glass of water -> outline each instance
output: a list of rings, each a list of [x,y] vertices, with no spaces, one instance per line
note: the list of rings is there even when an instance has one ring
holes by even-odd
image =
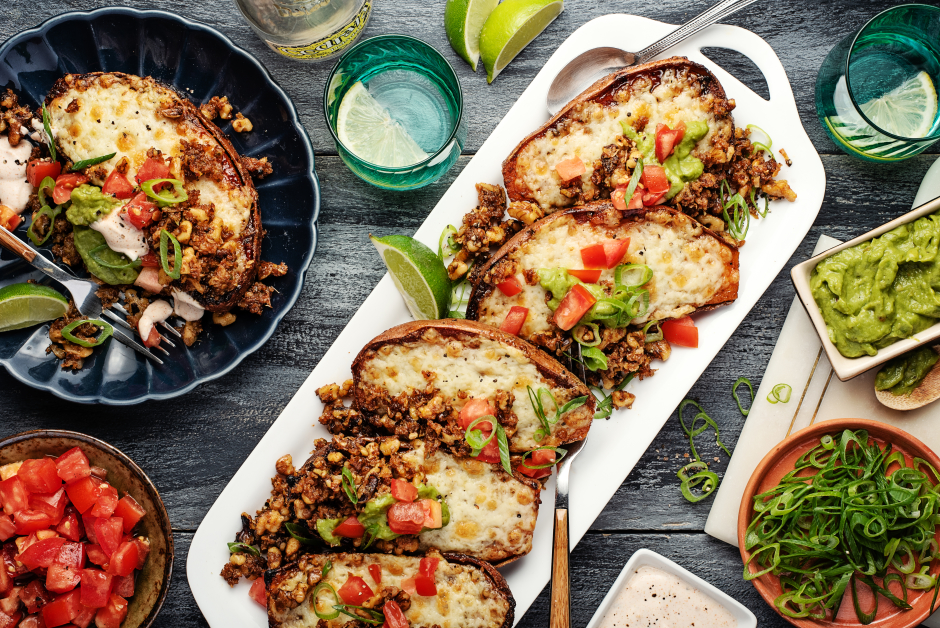
[[[433,47],[417,39],[402,35],[384,35],[362,41],[348,51],[335,66],[327,80],[324,98],[326,118],[340,156],[346,165],[360,178],[381,188],[403,190],[419,188],[436,180],[451,168],[459,156],[467,138],[467,131],[463,116],[463,99],[458,77],[446,59]]]
[[[848,36],[830,51],[819,72],[816,84],[816,106],[819,119],[833,140],[849,154],[871,161],[900,161],[922,152],[940,138],[940,117],[937,104],[937,86],[940,79],[940,7],[909,3],[891,8],[875,16],[856,34]]]

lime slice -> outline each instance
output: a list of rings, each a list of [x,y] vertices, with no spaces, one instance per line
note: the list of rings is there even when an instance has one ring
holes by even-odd
[[[356,82],[345,95],[338,110],[336,128],[338,136],[343,146],[361,159],[375,165],[389,167],[402,167],[414,164],[427,159],[428,155],[378,101],[375,100],[361,82]]]
[[[926,137],[932,129],[937,113],[937,93],[929,74],[922,71],[893,90],[878,98],[861,105],[860,109],[874,124],[886,131],[905,138],[919,138]]]
[[[65,316],[68,310],[68,300],[55,290],[46,286],[36,284],[20,283],[10,285],[0,289],[0,332],[15,330],[28,327]]]
[[[505,0],[491,12],[482,29],[480,36],[480,51],[482,60],[487,73],[487,79],[490,84],[507,64],[530,42],[548,26],[563,10],[563,0]]]
[[[500,0],[448,0],[445,9],[445,30],[451,45],[456,52],[471,65],[475,73],[480,52],[479,47],[480,33],[487,18],[497,5]]]
[[[445,317],[448,311],[451,292],[451,284],[444,264],[431,249],[410,237],[398,235],[392,235],[381,238],[369,236],[383,260],[396,286],[415,320],[433,320]]]

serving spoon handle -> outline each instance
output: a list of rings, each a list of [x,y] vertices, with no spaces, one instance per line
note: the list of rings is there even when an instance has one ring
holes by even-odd
[[[722,0],[656,42],[636,53],[633,64],[643,64],[668,49],[698,32],[751,4],[757,0]]]

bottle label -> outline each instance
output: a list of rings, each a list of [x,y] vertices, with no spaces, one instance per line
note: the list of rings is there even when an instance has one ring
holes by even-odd
[[[358,14],[347,24],[341,27],[327,37],[304,46],[285,46],[267,42],[270,47],[281,54],[290,58],[307,61],[320,60],[338,53],[358,38],[367,23],[371,10],[371,0],[366,0]]]

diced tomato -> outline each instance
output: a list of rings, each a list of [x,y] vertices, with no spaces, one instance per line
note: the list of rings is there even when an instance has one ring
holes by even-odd
[[[104,483],[91,476],[89,476],[66,484],[66,491],[71,502],[75,507],[79,513],[85,513],[95,505],[99,494]]]
[[[30,573],[26,566],[16,560],[16,557],[19,552],[16,542],[11,540],[3,545],[2,553],[0,552],[1,569],[15,578]]]
[[[578,157],[572,157],[572,158],[559,162],[556,166],[556,170],[563,181],[567,181],[581,175],[586,172],[586,167],[583,161]]]
[[[141,192],[136,195],[125,207],[127,211],[127,216],[132,225],[141,230],[153,222],[153,213],[157,208],[156,204],[149,200],[145,193]]]
[[[359,606],[374,596],[373,590],[368,585],[361,577],[355,576],[349,576],[348,580],[337,592],[344,604]]]
[[[443,526],[442,519],[442,508],[440,502],[433,499],[422,499],[420,502],[425,512],[425,519],[423,525],[424,528],[429,529],[438,529]]]
[[[94,619],[97,609],[82,606],[82,609],[77,616],[72,619],[72,623],[79,628],[86,628],[91,624]]]
[[[81,570],[73,567],[61,565],[55,563],[49,567],[46,577],[46,588],[50,591],[57,593],[64,593],[73,590],[80,584],[81,578]]]
[[[643,204],[643,190],[638,187],[635,191],[627,207],[628,210],[637,209],[642,209],[644,205]]]
[[[559,305],[554,314],[554,320],[556,325],[563,330],[567,331],[574,327],[596,302],[596,299],[589,291],[579,284],[575,284],[569,291],[562,300]]]
[[[620,264],[629,247],[630,239],[625,238],[618,240],[608,240],[603,243],[607,267],[608,269],[612,269]]]
[[[144,265],[134,284],[149,292],[156,294],[160,293],[163,287],[160,283],[159,278],[159,271],[157,267],[152,267]],[[158,261],[156,266],[160,266]]]
[[[355,516],[351,516],[344,521],[337,525],[333,532],[337,536],[348,538],[360,538],[364,535],[365,531],[364,527]]]
[[[400,584],[400,588],[411,595],[416,595],[415,581],[415,577],[409,577],[401,580]]]
[[[522,474],[535,479],[546,477],[551,475],[552,469],[550,466],[545,468],[535,469],[525,465],[540,466],[555,462],[556,455],[554,451],[550,450],[536,450],[523,463],[517,466],[517,470]]]
[[[22,221],[22,217],[12,210],[12,209],[5,205],[0,204],[0,226],[5,228],[12,232],[17,228]]]
[[[57,564],[74,568],[79,569],[84,566],[85,558],[85,543],[67,542],[61,546],[53,564]]]
[[[121,518],[117,517],[97,519],[94,524],[95,535],[97,542],[108,556],[112,556],[121,544],[123,536],[123,523]]]
[[[113,577],[103,571],[96,569],[83,569],[81,572],[81,604],[90,608],[100,608],[105,606],[108,602],[112,589]]]
[[[418,502],[397,502],[389,508],[387,512],[388,522],[391,531],[397,534],[417,534],[421,532],[426,517],[423,505]]]
[[[511,276],[496,286],[505,296],[510,297],[514,296],[521,292],[523,288],[515,276]]]
[[[169,178],[170,170],[162,158],[153,158],[149,157],[137,171],[136,178],[138,184],[154,179],[162,179]]]
[[[382,569],[380,565],[376,563],[373,563],[368,566],[368,570],[373,580],[377,585],[381,585],[382,575]]]
[[[627,209],[625,198],[625,195],[628,185],[620,185],[615,188],[611,195],[611,200],[614,207],[619,210],[623,210]]]
[[[391,480],[391,494],[396,500],[406,502],[412,502],[418,497],[418,489],[410,482],[396,478]]]
[[[112,575],[117,576],[126,576],[131,575],[137,566],[138,554],[137,545],[132,541],[124,541],[114,553],[111,559],[107,572]]]
[[[0,600],[0,612],[6,613],[7,615],[11,615],[18,611],[20,606],[20,599],[19,597],[23,587],[13,587],[11,586],[7,595],[7,596]],[[5,577],[9,580],[9,575]]]
[[[521,306],[512,306],[506,317],[499,327],[501,331],[514,335],[519,334],[528,316],[529,309]]]
[[[60,488],[56,493],[50,495],[32,494],[29,501],[29,508],[35,510],[46,513],[53,521],[52,525],[58,525],[64,515],[66,505],[69,503],[64,489]]]
[[[53,600],[55,596],[48,591],[39,580],[34,580],[25,586],[20,595],[20,599],[25,605],[29,614],[36,613],[39,609]]]
[[[437,588],[433,578],[425,576],[419,575],[415,577],[415,587],[418,595],[427,596],[435,596],[437,593]]]
[[[53,601],[42,607],[41,611],[42,619],[48,628],[54,628],[68,623],[82,611],[81,594],[80,587],[59,596]]]
[[[61,174],[61,164],[57,162],[36,159],[29,162],[26,170],[27,180],[33,188],[38,188],[44,178],[49,177],[55,179]]]
[[[161,265],[159,259],[155,253],[149,252],[140,258],[142,266],[145,268],[157,268]]]
[[[113,593],[126,599],[133,597],[135,589],[135,577],[133,573],[128,576],[114,577],[112,581],[112,587]]]
[[[118,492],[114,487],[106,483],[102,483],[101,489],[95,504],[92,508],[90,512],[92,516],[105,518],[109,517],[113,514],[118,503]]]
[[[674,130],[663,124],[658,124],[655,139],[655,152],[657,158],[661,164],[672,154],[675,145],[679,143],[684,136],[686,128],[684,122],[680,122]]]
[[[37,510],[25,509],[27,510],[21,510],[14,515],[14,520],[16,524],[17,534],[24,535],[37,531],[49,528],[55,524],[53,518],[45,512]]]
[[[66,542],[65,538],[57,537],[47,539],[38,541],[28,547],[16,557],[18,561],[25,565],[28,569],[33,570],[40,568],[47,568],[51,565],[58,555],[60,549]]]
[[[21,624],[22,613],[14,610],[12,613],[7,613],[0,610],[0,628],[13,628]]]
[[[7,571],[4,564],[0,563],[0,594],[5,593],[13,588],[14,583],[13,578]]]
[[[53,201],[57,204],[62,204],[70,200],[72,190],[77,187],[89,181],[88,177],[82,174],[74,173],[69,174],[62,174],[56,180],[55,186],[53,190]]]
[[[496,463],[500,462],[500,459],[497,439],[494,438],[489,441],[475,458],[477,460],[481,462],[492,463]],[[485,440],[489,438],[489,432],[483,431]]]
[[[21,510],[28,508],[29,494],[22,480],[18,476],[14,476],[4,481],[0,482],[0,500],[3,504],[3,511],[8,515],[12,515]]]
[[[430,577],[433,577],[436,572],[440,559],[436,557],[423,557],[419,562],[419,575]]]
[[[399,605],[393,600],[387,600],[382,608],[385,620],[382,628],[409,628],[410,624],[404,614]]]
[[[664,167],[651,165],[644,167],[641,177],[641,181],[649,194],[658,194],[668,192],[671,186],[665,172]]]
[[[580,253],[583,265],[587,269],[606,269],[606,255],[603,244],[595,244],[581,249]]]
[[[134,541],[138,546],[138,569],[142,569],[150,550],[151,546],[150,541],[144,537],[135,537]]]
[[[106,194],[112,194],[115,198],[122,199],[130,198],[133,194],[134,187],[126,177],[116,169],[109,174],[102,187],[102,192]]]
[[[698,348],[698,331],[690,317],[684,317],[680,319],[664,321],[660,324],[664,337],[669,343],[684,347],[694,348]]]
[[[124,527],[124,532],[128,533],[135,527],[137,523],[146,513],[146,512],[133,497],[128,494],[121,498],[118,502],[113,514],[118,517],[122,518]]]
[[[258,577],[253,581],[249,591],[249,597],[264,608],[267,608],[266,590],[263,577]]]
[[[577,278],[586,283],[596,283],[599,279],[601,275],[601,269],[567,269],[568,274]]]
[[[621,240],[609,240],[583,248],[580,252],[581,254],[582,262],[586,269],[613,269],[621,262],[629,246],[630,239],[626,238]],[[580,278],[580,275],[575,274],[572,270],[568,270],[569,273]],[[591,283],[598,280],[589,281],[582,278],[583,281]]]
[[[85,549],[88,561],[99,566],[104,566],[108,564],[110,558],[104,552],[99,545],[93,544],[86,544]]]
[[[127,601],[120,597],[112,594],[109,599],[108,604],[103,608],[99,609],[95,616],[95,623],[98,628],[119,628],[128,614],[128,605]]]
[[[41,615],[29,615],[21,620],[19,624],[18,623],[18,628],[45,628],[45,625],[42,621]],[[79,628],[85,628],[84,626]]]
[[[81,515],[82,522],[88,541],[94,544],[98,544],[95,531],[95,523],[98,519],[87,513]]]
[[[486,399],[480,398],[471,398],[466,403],[461,410],[459,414],[459,424],[462,429],[467,430],[472,423],[477,419],[483,416],[496,416],[496,410]],[[493,427],[492,423],[488,421],[483,421],[474,426],[474,429],[479,429],[484,432],[492,431]]]
[[[77,512],[72,506],[68,506],[65,510],[64,516],[56,528],[56,532],[68,539],[75,542],[81,541],[84,534],[84,529],[79,519]]]
[[[50,458],[24,460],[17,474],[28,492],[46,494],[55,493],[62,485],[62,481],[58,475],[55,462]]]
[[[0,541],[6,541],[15,535],[16,527],[11,518],[5,514],[0,514]]]
[[[161,337],[156,327],[154,325],[151,329],[147,337],[143,341],[144,346],[150,348],[156,347],[160,345]]]
[[[61,480],[67,483],[73,482],[89,476],[91,472],[89,459],[79,447],[74,447],[61,455],[56,459],[55,463],[58,475]]]
[[[642,200],[644,206],[654,206],[660,204],[665,196],[665,191],[660,193],[656,193],[644,194]]]

